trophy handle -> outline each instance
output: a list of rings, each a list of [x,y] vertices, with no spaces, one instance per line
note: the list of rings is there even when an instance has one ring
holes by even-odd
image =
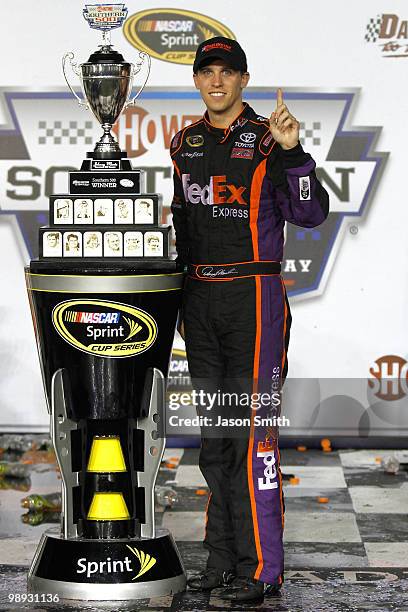
[[[77,62],[73,62],[74,56],[74,52],[68,52],[63,55],[62,61],[62,66],[64,77],[69,88],[71,92],[77,100],[80,106],[87,108],[89,108],[88,104],[82,100],[76,93],[70,83],[67,74],[66,66],[68,61],[71,68],[74,73],[80,78],[80,73],[77,64]]]
[[[136,66],[133,66],[132,73],[132,78],[139,72],[142,65],[145,59],[147,58],[147,64],[148,68],[147,71],[147,75],[142,85],[139,90],[132,99],[127,101],[124,106],[124,109],[128,108],[129,106],[134,105],[135,101],[143,90],[148,80],[150,74],[151,64],[151,59],[150,55],[144,52],[139,52],[139,56],[142,60],[140,62],[136,62]]]

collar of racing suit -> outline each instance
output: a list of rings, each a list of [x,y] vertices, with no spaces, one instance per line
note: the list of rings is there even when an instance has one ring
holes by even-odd
[[[207,131],[211,133],[218,138],[220,144],[225,142],[234,130],[238,128],[243,126],[248,120],[252,110],[248,103],[244,102],[243,108],[239,114],[230,125],[226,128],[220,128],[214,127],[211,123],[209,119],[208,111],[206,111],[203,117],[205,128],[206,126]]]

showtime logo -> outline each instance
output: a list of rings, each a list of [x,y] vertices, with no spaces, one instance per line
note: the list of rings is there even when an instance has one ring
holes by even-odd
[[[398,356],[392,355],[386,355],[376,360],[374,366],[370,368],[370,373],[373,377],[368,380],[368,386],[372,389],[375,396],[382,400],[389,401],[393,401],[401,399],[408,394],[408,364],[406,360]]]
[[[183,114],[183,115],[164,113],[153,119],[145,109],[136,106],[126,110],[121,116],[112,131],[116,134],[121,149],[127,151],[129,157],[133,158],[141,156],[154,146],[166,149],[170,149],[170,144],[172,139],[177,132],[200,119],[202,115]]]

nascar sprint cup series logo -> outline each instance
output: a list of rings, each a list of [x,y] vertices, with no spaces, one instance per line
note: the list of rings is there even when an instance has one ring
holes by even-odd
[[[174,9],[151,9],[139,12],[129,17],[124,26],[124,35],[130,43],[137,48],[148,53],[153,57],[165,61],[183,64],[193,64],[197,46],[203,41],[216,36],[223,36],[236,39],[230,29],[214,19],[196,12]]]
[[[115,358],[130,357],[141,353],[150,348],[157,338],[157,325],[154,319],[146,312],[126,304],[101,300],[69,300],[56,305],[52,313],[52,321],[57,332],[67,343],[80,350],[98,356]]]

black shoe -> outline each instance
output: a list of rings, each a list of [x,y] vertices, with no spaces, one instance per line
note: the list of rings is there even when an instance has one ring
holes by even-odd
[[[223,570],[216,568],[207,568],[203,573],[192,577],[187,580],[188,585],[192,590],[207,591],[221,587],[226,587],[236,578],[235,573],[231,570]]]
[[[238,576],[232,583],[232,584],[219,595],[220,598],[226,600],[240,602],[262,603],[264,599],[264,596],[269,596],[278,595],[281,589],[281,585],[270,584],[247,577]]]

